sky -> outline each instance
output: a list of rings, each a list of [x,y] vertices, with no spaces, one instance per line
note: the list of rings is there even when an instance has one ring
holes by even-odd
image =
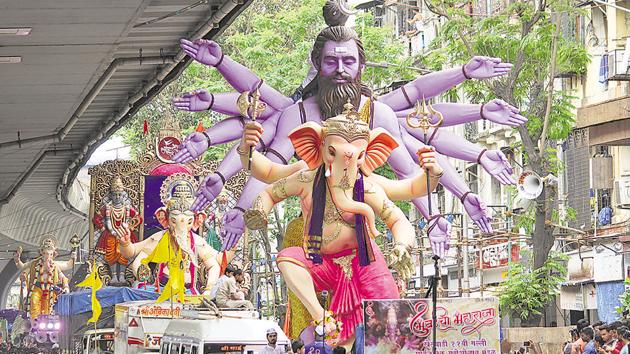
[[[118,135],[113,135],[112,137],[97,148],[90,158],[86,164],[86,166],[91,166],[95,165],[100,164],[108,160],[113,160],[117,158],[122,159],[128,160],[130,157],[130,147],[125,147],[122,137],[116,136]]]

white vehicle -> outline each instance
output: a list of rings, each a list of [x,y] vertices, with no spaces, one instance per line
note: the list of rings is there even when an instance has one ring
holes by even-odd
[[[186,305],[168,302],[157,303],[152,301],[135,301],[117,304],[115,308],[115,354],[129,354],[156,353],[160,351],[161,340],[171,320],[186,318],[195,321],[210,318],[216,318],[215,314],[191,304]],[[224,317],[250,319],[256,319],[260,316],[257,311],[239,310],[221,312]]]
[[[274,328],[278,334],[277,345],[286,349],[290,345],[290,341],[278,325],[274,321],[240,318],[232,318],[224,317],[204,320],[191,320],[187,319],[171,320],[161,342],[160,354],[195,354],[234,353],[253,354],[262,350],[267,344],[266,333],[268,329]]]
[[[133,301],[115,305],[115,342],[116,354],[136,354],[150,352],[158,352],[160,347],[160,340],[171,319],[182,317],[183,305],[179,303],[172,303],[168,302],[158,303],[154,301]]]
[[[114,329],[111,328],[107,329],[102,329],[90,330],[86,331],[83,337],[83,354],[114,354]]]

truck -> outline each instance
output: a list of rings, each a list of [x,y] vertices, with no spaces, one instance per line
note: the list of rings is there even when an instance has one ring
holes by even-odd
[[[189,298],[192,302],[183,304],[167,302],[157,303],[151,300],[126,302],[115,305],[115,316],[113,329],[115,354],[134,354],[159,352],[162,338],[167,328],[173,320],[186,319],[194,321],[200,321],[219,318],[224,319],[249,320],[257,321],[259,315],[257,311],[245,310],[221,310],[200,306],[200,303]]]
[[[286,351],[291,341],[275,322],[267,320],[252,319],[244,318],[219,317],[204,320],[194,319],[175,319],[170,321],[162,338],[160,354],[200,354],[233,353],[253,354],[263,350],[268,343],[265,335],[269,329],[274,329],[278,335],[276,344]]]
[[[114,329],[110,328],[108,329],[99,329],[89,330],[85,332],[83,339],[83,354],[94,354],[98,353],[103,354],[114,354]]]
[[[172,303],[168,302],[158,303],[154,301],[133,301],[115,305],[115,310],[114,329],[116,354],[135,354],[149,352],[158,352],[160,348],[160,341],[163,334],[167,327],[170,320],[176,318],[181,318],[184,305],[179,303]]]

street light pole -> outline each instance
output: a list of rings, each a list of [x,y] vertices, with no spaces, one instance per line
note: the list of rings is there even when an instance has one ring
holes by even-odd
[[[468,242],[469,232],[468,219],[469,217],[467,213],[463,213],[463,226],[462,230],[463,248],[462,246],[463,252],[463,279],[464,277],[463,284],[463,297],[470,297],[470,286],[469,267]]]

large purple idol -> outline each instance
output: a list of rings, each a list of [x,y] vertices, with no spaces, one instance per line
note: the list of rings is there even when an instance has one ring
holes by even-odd
[[[434,97],[467,79],[487,79],[507,74],[513,65],[496,58],[474,56],[466,65],[424,75],[383,96],[375,97],[370,89],[361,82],[361,74],[365,67],[366,57],[361,41],[355,31],[345,26],[331,26],[322,30],[315,40],[310,59],[316,71],[314,78],[304,87],[302,100],[295,102],[269,86],[248,69],[225,55],[217,43],[205,40],[181,40],[181,48],[196,61],[216,68],[238,93],[211,94],[204,90],[197,90],[174,99],[173,104],[180,109],[193,112],[211,109],[232,116],[201,133],[193,133],[185,139],[175,160],[184,163],[199,157],[210,146],[235,140],[241,138],[244,124],[251,119],[251,111],[243,112],[243,103],[252,99],[248,93],[258,89],[266,106],[257,116],[264,129],[259,151],[275,162],[286,163],[295,153],[287,134],[306,121],[319,122],[342,113],[343,105],[349,100],[362,114],[372,128],[380,127],[386,129],[401,145],[391,153],[388,163],[400,179],[408,178],[423,172],[418,166],[416,151],[429,143],[441,154],[468,161],[481,163],[485,170],[504,184],[513,184],[512,169],[503,152],[483,149],[461,137],[440,129],[429,133],[430,141],[426,143],[422,132],[406,125],[405,118],[417,101]],[[483,118],[499,124],[517,126],[527,122],[517,109],[500,100],[494,100],[484,104],[437,103],[432,106],[444,116],[444,125],[455,125],[473,121]],[[492,232],[488,211],[479,197],[471,192],[466,183],[444,156],[438,154],[438,160],[445,172],[441,184],[461,200],[466,211],[483,232]],[[245,230],[243,212],[251,206],[253,199],[266,185],[252,178],[248,182],[235,208],[224,215],[221,233],[225,250],[233,248]],[[203,208],[221,193],[225,181],[242,168],[234,147],[226,156],[215,173],[204,180],[197,194],[194,209]],[[413,199],[413,203],[429,223],[429,236],[433,252],[441,257],[448,248],[450,224],[435,207],[429,215],[427,197]]]

